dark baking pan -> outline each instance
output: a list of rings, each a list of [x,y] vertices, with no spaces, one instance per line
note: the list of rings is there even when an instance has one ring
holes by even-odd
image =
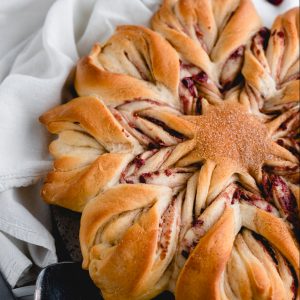
[[[98,300],[102,299],[99,293],[99,291],[94,285],[89,276],[87,271],[82,270],[79,263],[69,262],[63,262],[51,265],[42,270],[38,278],[36,283],[35,300],[81,300],[85,299]]]
[[[37,280],[35,296],[34,300],[102,300],[100,293],[91,280],[87,271],[82,270],[79,263],[69,262],[63,262],[51,265],[42,270]],[[154,299],[157,300],[173,300],[174,297],[171,293],[165,292]]]
[[[4,278],[4,277],[0,271],[0,299],[7,300],[13,300],[16,298],[13,295],[12,291],[9,285]]]

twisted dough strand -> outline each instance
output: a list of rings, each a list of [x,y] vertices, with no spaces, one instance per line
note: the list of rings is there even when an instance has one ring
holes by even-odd
[[[149,299],[167,289],[174,291],[177,299],[294,299],[297,295],[299,260],[299,247],[296,237],[299,232],[299,137],[298,86],[299,48],[296,44],[299,39],[299,10],[292,10],[277,18],[270,32],[261,27],[257,13],[249,0],[178,0],[165,0],[161,8],[153,18],[152,25],[160,34],[139,26],[121,26],[103,46],[96,44],[90,55],[80,60],[77,67],[75,85],[80,97],[43,115],[40,119],[52,133],[58,134],[58,139],[49,146],[55,159],[54,170],[48,175],[42,193],[46,201],[82,212],[80,239],[84,260],[83,264],[106,299]],[[258,168],[248,168],[258,162]],[[225,111],[228,117],[221,118]],[[244,87],[241,69],[245,80]]]

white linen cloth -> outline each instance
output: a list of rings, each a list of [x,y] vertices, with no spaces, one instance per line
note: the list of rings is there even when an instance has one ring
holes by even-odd
[[[38,122],[38,117],[48,109],[60,103],[62,87],[70,71],[80,57],[87,54],[96,41],[105,41],[113,32],[118,24],[136,24],[147,25],[150,18],[159,5],[160,0],[11,0],[1,0],[0,5],[0,269],[12,287],[30,279],[28,271],[32,265],[43,267],[56,261],[55,247],[53,238],[49,232],[51,228],[48,206],[39,198],[40,180],[51,167],[51,159],[47,149],[51,137]],[[275,15],[297,4],[297,0],[287,0],[279,7],[272,6],[263,0],[256,0],[255,3],[267,26],[271,25]]]

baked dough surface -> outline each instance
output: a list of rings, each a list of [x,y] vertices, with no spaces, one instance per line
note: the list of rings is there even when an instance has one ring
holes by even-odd
[[[175,294],[176,299],[269,299],[280,300],[299,299],[299,238],[300,234],[299,205],[299,157],[300,151],[299,118],[299,9],[295,8],[277,17],[270,30],[262,26],[259,16],[250,0],[164,0],[151,22],[153,30],[138,26],[119,26],[112,37],[102,45],[96,43],[90,54],[78,62],[75,77],[75,85],[78,97],[43,114],[40,119],[50,132],[59,137],[50,144],[49,149],[54,158],[53,170],[48,174],[41,192],[45,201],[82,213],[80,229],[80,240],[84,268],[89,270],[90,275],[105,299],[151,299],[166,289]]]

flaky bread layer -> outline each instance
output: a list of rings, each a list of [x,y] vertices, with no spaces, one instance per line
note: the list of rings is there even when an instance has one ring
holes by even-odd
[[[103,193],[90,202],[86,207],[81,218],[80,241],[83,258],[83,268],[88,269],[93,280],[100,289],[106,299],[148,299],[155,296],[166,288],[167,281],[162,278],[164,284],[159,284],[163,271],[168,267],[169,259],[163,264],[155,264],[157,259],[158,235],[162,207],[166,207],[171,198],[171,190],[166,187],[138,184],[133,185],[119,185]],[[118,228],[122,232],[118,234],[114,229],[110,236],[107,235],[107,226],[117,218],[123,215],[126,220],[126,213],[134,213],[139,212],[133,222],[123,233],[124,227]],[[111,240],[113,236],[114,241],[109,245],[104,241]]]
[[[75,77],[75,86],[78,94],[82,96],[91,95],[96,95],[103,99],[107,105],[116,106],[121,104],[125,101],[142,98],[156,100],[168,103],[176,107],[178,106],[179,60],[177,53],[160,35],[151,30],[141,26],[128,26],[119,26],[115,34],[102,46],[99,44],[95,44],[89,56],[84,57],[78,62]]]

